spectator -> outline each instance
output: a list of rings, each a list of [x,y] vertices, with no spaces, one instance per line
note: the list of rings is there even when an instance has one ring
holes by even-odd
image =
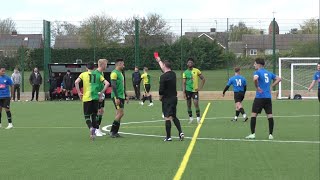
[[[54,99],[53,94],[54,92],[58,93],[56,92],[57,90],[57,85],[58,85],[57,83],[58,79],[56,78],[54,73],[52,73],[51,76],[48,81],[50,86],[49,90],[50,100],[53,100]]]
[[[74,79],[72,75],[71,74],[70,70],[67,70],[67,72],[65,76],[63,77],[63,81],[65,92],[66,101],[67,100],[73,100],[73,96],[72,91],[74,84]]]
[[[12,100],[15,101],[16,94],[17,92],[17,100],[20,101],[20,86],[22,79],[21,75],[17,67],[16,69],[15,67],[14,72],[11,77],[11,78],[13,82],[14,87],[13,98]]]
[[[140,89],[141,75],[139,71],[139,68],[136,66],[132,75],[132,81],[135,93],[135,97],[136,99],[140,99]]]
[[[35,67],[29,78],[30,83],[32,86],[32,96],[31,101],[35,100],[34,99],[34,95],[36,92],[36,101],[38,101],[39,91],[40,86],[42,83],[42,79],[41,75],[38,71],[38,68]]]

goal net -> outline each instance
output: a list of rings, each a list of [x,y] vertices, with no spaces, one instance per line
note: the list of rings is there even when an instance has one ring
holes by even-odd
[[[308,57],[304,58],[299,57],[295,58],[279,58],[279,76],[283,79],[279,84],[279,90],[278,99],[283,99],[294,98],[295,95],[300,94],[303,99],[316,99],[317,95],[316,86],[312,91],[308,92],[308,88],[313,78],[313,76],[316,70],[317,64],[320,60],[320,57]]]

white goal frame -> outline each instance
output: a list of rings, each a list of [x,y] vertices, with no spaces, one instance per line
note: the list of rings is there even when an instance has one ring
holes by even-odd
[[[294,67],[297,66],[317,66],[317,63],[292,63],[291,66],[291,75],[290,73],[291,79],[290,95],[290,96],[293,100],[294,94],[294,84],[295,84],[304,88],[307,90],[308,90],[308,87],[306,87],[297,83],[294,82]],[[315,99],[318,97],[312,97],[302,96],[302,99]]]
[[[279,75],[279,77],[282,77],[282,63],[287,60],[292,60],[290,61],[299,60],[316,60],[320,61],[320,57],[289,57],[291,58],[285,57],[280,57],[278,61]],[[282,90],[283,90],[282,86],[282,82],[280,80],[279,86],[278,99],[288,99],[288,97],[283,97],[282,94]],[[293,90],[292,88],[292,84],[294,84],[294,83],[291,79],[291,96],[289,97],[293,98],[292,94]],[[292,65],[290,66],[291,68],[291,78],[293,78],[292,75]],[[300,64],[303,62],[295,63],[291,63],[294,64]],[[308,64],[314,64],[312,63],[305,63]],[[310,81],[311,83],[311,78]]]

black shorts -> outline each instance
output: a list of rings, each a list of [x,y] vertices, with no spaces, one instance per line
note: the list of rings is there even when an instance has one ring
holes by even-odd
[[[68,91],[72,91],[73,88],[71,84],[70,86],[66,86],[65,89]]]
[[[123,109],[124,107],[124,105],[125,99],[123,99],[119,98],[120,102],[119,106],[117,106],[115,102],[115,98],[112,98],[112,100],[116,109]]]
[[[195,100],[199,100],[199,93],[197,92],[185,91],[187,100],[190,100],[191,98]]]
[[[234,99],[235,103],[240,102],[242,102],[244,98],[244,92],[234,92]]]
[[[105,104],[105,100],[101,101],[102,102],[99,101],[98,109],[100,109],[104,108]]]
[[[6,97],[8,98],[0,98],[0,106],[1,108],[5,108],[10,109],[10,97]]]
[[[91,101],[83,102],[83,109],[84,115],[88,115],[97,114],[98,110],[98,106],[99,104],[98,100],[93,100]]]
[[[144,91],[145,93],[149,93],[151,88],[151,85],[149,84],[144,84]]]
[[[272,102],[271,98],[255,98],[252,106],[252,111],[253,113],[257,113],[260,114],[262,110],[263,109],[264,109],[266,114],[272,114]]]
[[[177,106],[177,97],[171,97],[167,98],[163,98],[162,101],[162,111],[164,115],[164,117],[170,117],[170,116],[174,117],[176,116]]]

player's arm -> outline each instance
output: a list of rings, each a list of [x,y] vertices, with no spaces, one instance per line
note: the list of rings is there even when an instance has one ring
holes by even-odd
[[[201,84],[199,89],[198,90],[198,91],[202,90],[206,80],[205,81],[205,77],[201,74],[199,74],[199,78],[201,79]]]
[[[259,86],[259,85],[258,81],[259,75],[255,74],[253,78],[254,85],[256,89],[258,92],[262,93],[262,91],[260,87]]]
[[[275,76],[274,81],[271,86],[272,88],[276,86],[281,80],[282,79],[278,76]]]
[[[186,98],[186,77],[184,72],[183,74],[183,81],[182,90],[184,98],[185,100]]]
[[[82,79],[80,78],[81,74],[80,75],[75,81],[75,85],[77,92],[78,95],[81,100],[82,97],[82,93],[81,93],[79,85]]]
[[[244,95],[246,93],[247,89],[247,85],[244,85]]]
[[[313,80],[308,88],[308,92],[309,91],[314,87],[316,81],[314,80]]]
[[[159,65],[162,71],[164,72],[164,65],[160,58],[161,57],[156,57],[158,58],[155,58]]]
[[[228,85],[226,85],[223,91],[223,98],[225,96],[225,92],[228,91],[228,90],[230,86]]]

